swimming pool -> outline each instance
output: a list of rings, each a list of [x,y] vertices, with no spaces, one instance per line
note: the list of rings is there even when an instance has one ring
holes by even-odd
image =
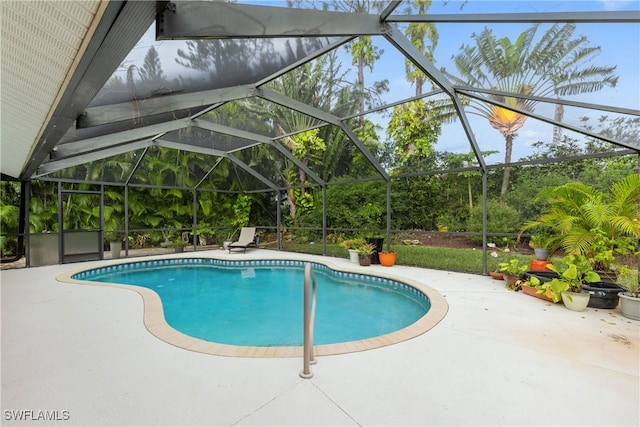
[[[219,355],[221,345],[225,355],[280,356],[293,356],[299,353],[298,348],[302,343],[302,284],[304,260],[223,260],[212,258],[174,258],[122,263],[78,272],[69,276],[70,281],[95,284],[98,280],[105,285],[132,288],[145,297],[145,325],[155,335],[178,346]],[[318,307],[315,336],[317,354],[333,354],[378,347],[405,340],[422,333],[441,319],[446,311],[446,303],[432,314],[432,289],[394,279],[333,268],[326,264],[313,262],[313,267],[318,283]],[[157,307],[154,321],[147,313],[148,300],[155,300],[169,329],[159,327]],[[205,278],[211,271],[216,276]],[[256,319],[246,315],[256,313]],[[250,347],[243,351],[236,347]],[[255,350],[256,346],[268,348]],[[211,302],[203,302],[207,298],[211,298]]]

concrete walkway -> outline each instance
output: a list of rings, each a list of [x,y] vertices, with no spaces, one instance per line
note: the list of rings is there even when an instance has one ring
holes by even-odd
[[[448,301],[449,311],[443,321],[427,333],[409,341],[370,351],[319,358],[311,380],[300,379],[301,358],[265,359],[232,358],[200,354],[174,347],[152,336],[144,327],[142,298],[135,292],[112,288],[59,283],[53,278],[66,271],[109,263],[105,261],[1,271],[2,321],[2,425],[72,426],[143,425],[262,425],[285,426],[328,425],[547,425],[640,426],[640,322],[622,317],[619,310],[590,309],[580,314],[504,288],[503,283],[482,276],[404,267],[355,267],[370,273],[382,271],[422,282],[440,291]],[[253,249],[245,255],[212,250],[212,257],[322,259],[346,267],[348,260]],[[52,417],[59,421],[42,421]]]

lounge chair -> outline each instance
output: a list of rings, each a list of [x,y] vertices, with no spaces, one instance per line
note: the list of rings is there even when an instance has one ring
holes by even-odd
[[[233,249],[242,249],[244,253],[248,247],[252,246],[256,246],[255,235],[256,227],[243,227],[241,230],[240,235],[237,241],[230,244],[228,248],[230,254]]]

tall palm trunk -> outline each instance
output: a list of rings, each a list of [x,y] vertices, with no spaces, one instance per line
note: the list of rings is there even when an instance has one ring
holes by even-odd
[[[512,149],[513,145],[514,133],[510,133],[505,135],[505,164],[511,163]],[[502,199],[506,195],[508,187],[510,176],[511,166],[505,166],[503,174],[502,187],[501,185],[500,198]]]
[[[554,126],[553,130],[553,134],[552,145],[556,146],[559,144],[562,137],[562,128],[558,126]],[[564,114],[564,108],[562,104],[556,104],[554,116],[554,120],[558,122],[562,121]]]
[[[359,119],[361,126],[364,122],[364,116],[363,116],[365,109],[365,96],[364,75],[365,57],[359,56],[357,62],[357,72],[358,78],[357,82],[358,90],[358,102],[360,117]]]

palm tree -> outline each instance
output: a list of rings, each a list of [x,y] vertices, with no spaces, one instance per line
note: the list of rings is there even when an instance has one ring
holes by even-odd
[[[583,66],[583,64],[591,63],[602,49],[598,47],[588,47],[588,40],[584,35],[572,40],[576,28],[575,24],[556,24],[543,35],[534,52],[541,57],[536,60],[541,67],[552,66],[548,74],[551,79],[553,87],[553,92],[556,97],[594,92],[600,90],[606,86],[615,87],[619,78],[613,74],[617,66],[599,66],[595,65]],[[560,123],[564,115],[564,109],[562,104],[556,104],[554,119]],[[562,134],[560,127],[555,126],[553,132],[553,144],[557,145],[560,141]]]
[[[614,86],[617,80],[612,74],[615,67],[584,66],[600,48],[591,48],[583,46],[588,42],[584,36],[576,39],[572,39],[575,28],[573,24],[555,24],[544,33],[536,44],[534,41],[539,25],[536,24],[519,35],[513,44],[507,37],[496,39],[491,30],[487,29],[471,37],[476,41],[475,45],[462,47],[462,52],[455,56],[453,60],[460,77],[451,74],[443,70],[454,82],[463,85],[490,89],[522,95],[555,96],[571,95],[596,91],[606,86]],[[510,164],[513,144],[518,130],[526,123],[527,116],[511,109],[485,104],[471,104],[478,114],[488,119],[489,123],[505,137],[505,164]],[[537,102],[527,99],[491,94],[489,98],[526,111],[533,111]],[[511,167],[506,166],[504,170],[500,196],[504,197],[507,191]]]
[[[434,62],[433,53],[437,45],[439,36],[435,24],[431,23],[410,23],[406,30],[406,34],[416,48],[429,60]],[[416,92],[416,96],[422,94],[423,87],[426,77],[424,73],[418,69],[412,61],[405,59],[405,67],[407,78],[409,82],[415,83]],[[419,15],[425,15],[433,0],[413,0],[413,5],[417,10]],[[431,42],[429,45],[424,42],[426,36]]]
[[[352,55],[352,64],[357,66],[357,78],[356,85],[358,89],[358,102],[359,112],[363,114],[365,110],[365,100],[368,96],[364,78],[364,71],[367,66],[371,71],[375,62],[383,55],[383,50],[373,44],[372,36],[362,36],[348,45]],[[333,7],[337,10],[353,13],[360,13],[367,14],[379,12],[386,6],[386,2],[379,0],[334,0]],[[387,90],[387,80],[374,84],[378,92]],[[360,125],[364,125],[364,117],[360,116]]]

